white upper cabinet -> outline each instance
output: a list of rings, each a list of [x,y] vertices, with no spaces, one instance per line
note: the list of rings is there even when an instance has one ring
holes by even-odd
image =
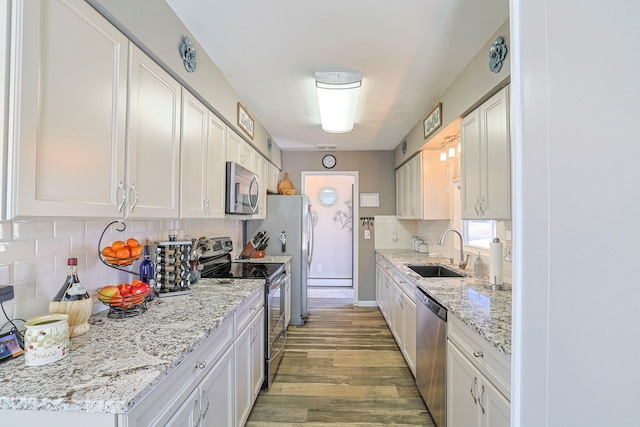
[[[226,160],[229,161],[235,162],[241,165],[245,168],[255,173],[254,168],[254,154],[255,150],[240,136],[229,128],[226,137]]]
[[[279,182],[280,170],[276,166],[269,162],[267,162],[268,172],[267,192],[271,194],[278,194],[278,186]]]
[[[183,88],[183,101],[181,151],[181,217],[186,218],[224,217],[224,181],[225,177],[224,152],[224,145],[226,130],[226,125],[219,119],[188,91]]]
[[[509,102],[509,94],[507,86],[494,95],[461,121],[461,137],[462,151],[461,155],[462,181],[462,219],[511,219],[510,170]]]
[[[12,184],[10,188],[12,217],[52,216],[97,217],[177,218],[179,213],[179,136],[181,93],[180,85],[83,0],[53,0],[44,2],[16,2],[16,14],[23,7],[23,18],[13,31],[17,41],[12,68],[12,75],[16,82],[11,112],[14,116],[11,138]]]
[[[22,19],[13,29],[16,46],[11,66],[14,91],[10,111],[13,126],[10,130],[11,182],[9,189],[12,216],[115,216],[125,199],[125,137],[128,41],[125,37],[84,1],[49,0],[13,2],[17,16],[23,7]]]
[[[129,104],[128,134],[127,143],[127,202],[125,217],[146,217],[177,218],[179,214],[179,182],[181,91],[180,85],[136,46],[131,45]]]
[[[416,219],[420,220],[449,219],[450,211],[449,193],[447,189],[446,162],[439,162],[439,152],[432,150],[424,150],[419,152],[412,158],[396,171],[396,200],[397,218],[402,219]]]

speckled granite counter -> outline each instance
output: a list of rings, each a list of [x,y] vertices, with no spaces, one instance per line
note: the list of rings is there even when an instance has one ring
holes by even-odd
[[[409,250],[377,250],[376,252],[384,258],[403,274],[414,280],[416,284],[448,309],[449,314],[454,315],[473,329],[500,352],[510,357],[511,353],[511,339],[512,307],[510,290],[492,290],[485,288],[481,280],[473,277],[473,269],[460,270],[454,265],[450,265],[448,259],[431,257],[427,255]],[[461,271],[468,277],[458,278],[423,278],[406,266],[412,264],[441,264],[453,269]]]
[[[219,284],[216,279],[202,279],[192,286],[193,295],[157,298],[149,304],[148,311],[138,316],[125,319],[111,319],[106,317],[106,311],[95,315],[89,320],[93,325],[87,334],[71,339],[69,355],[57,362],[39,367],[26,367],[23,357],[0,364],[0,409],[38,410],[122,414],[129,410],[201,344],[256,290],[264,286],[264,280],[236,280],[229,284]]]

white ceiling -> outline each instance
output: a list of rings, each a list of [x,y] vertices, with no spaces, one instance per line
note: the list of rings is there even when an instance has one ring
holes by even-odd
[[[432,108],[457,75],[508,17],[508,0],[326,0],[319,2],[303,0],[166,0],[235,88],[255,119],[259,121],[283,150],[317,150],[318,144],[336,144],[338,150],[390,150],[396,147],[408,133]],[[361,70],[364,75],[354,131],[342,134],[325,133],[321,129],[314,80],[315,71],[342,71]]]

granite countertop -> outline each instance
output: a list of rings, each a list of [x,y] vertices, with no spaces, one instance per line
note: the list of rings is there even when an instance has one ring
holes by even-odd
[[[39,410],[122,414],[128,411],[215,331],[256,290],[264,286],[264,280],[235,280],[230,283],[221,284],[215,279],[202,279],[191,286],[193,294],[164,298],[156,298],[148,304],[148,311],[140,315],[124,319],[109,319],[106,310],[90,317],[91,328],[87,334],[70,339],[70,353],[62,360],[42,366],[26,367],[23,356],[0,364],[0,409]]]
[[[454,315],[474,330],[501,353],[509,357],[511,356],[511,335],[512,313],[511,290],[509,285],[505,290],[493,290],[486,288],[482,279],[473,277],[473,267],[462,270],[458,269],[456,265],[451,265],[448,258],[429,257],[429,255],[407,250],[375,250],[404,275],[414,280],[417,286],[426,292],[447,308],[449,313]],[[440,264],[464,273],[467,277],[457,278],[423,278],[406,266],[413,264]]]
[[[262,263],[286,263],[290,261],[292,257],[284,255],[278,256],[271,256],[267,255],[266,257],[260,258],[238,259],[233,260],[233,262],[241,262]]]

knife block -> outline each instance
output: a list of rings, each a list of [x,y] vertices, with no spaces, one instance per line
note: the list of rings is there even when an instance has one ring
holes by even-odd
[[[252,255],[249,256],[252,258],[264,258],[265,256],[265,251],[263,250],[255,250]]]
[[[253,256],[256,251],[254,246],[252,242],[248,242],[243,249],[244,250],[240,253],[240,257],[255,257]]]

